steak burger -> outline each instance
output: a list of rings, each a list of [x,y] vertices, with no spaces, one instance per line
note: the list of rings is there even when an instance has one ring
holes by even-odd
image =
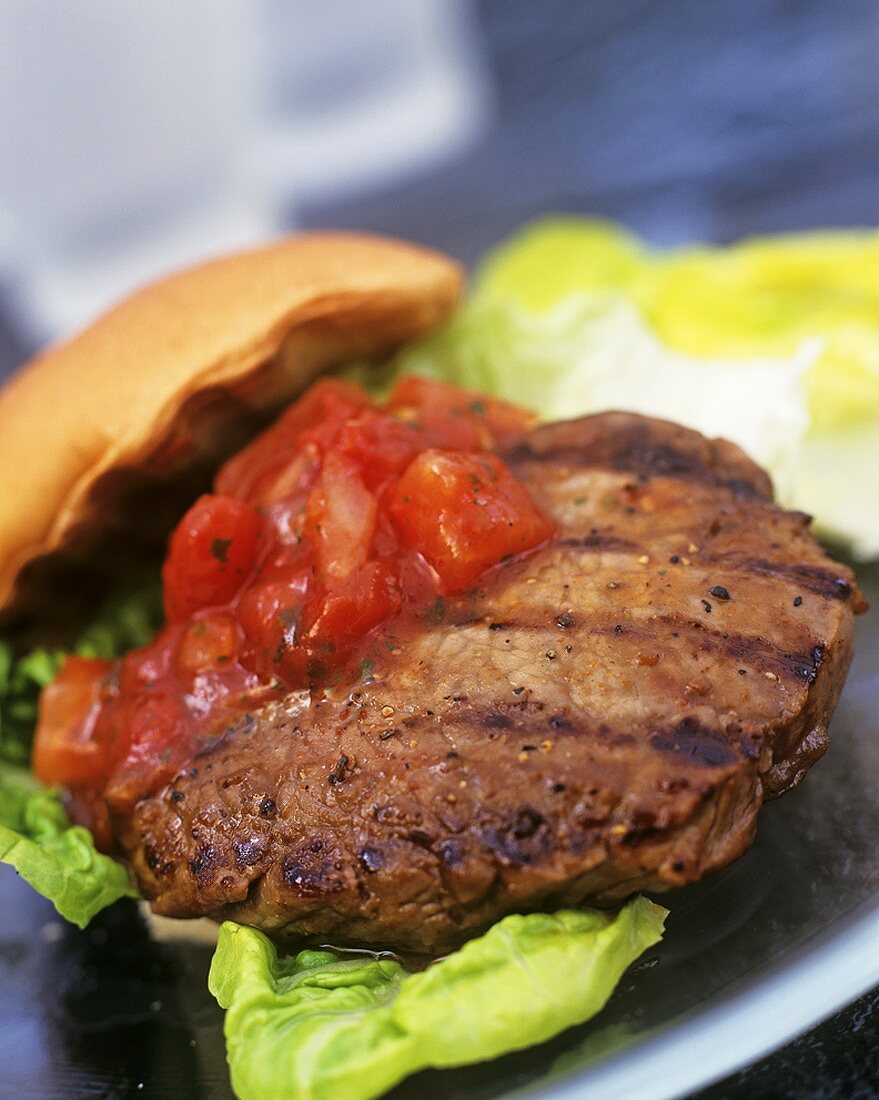
[[[851,570],[829,558],[809,532],[809,517],[778,508],[767,476],[737,447],[664,421],[618,412],[541,425],[525,410],[433,381],[400,378],[384,402],[342,379],[310,380],[351,360],[379,361],[449,317],[460,295],[460,272],[448,259],[412,246],[352,235],[313,235],[196,269],[151,288],[32,363],[0,398],[0,592],[10,637],[56,636],[97,592],[155,553],[173,527],[162,570],[165,624],[153,642],[118,659],[71,656],[43,694],[33,758],[38,778],[66,789],[70,811],[107,851],[125,856],[156,913],[233,920],[279,934],[410,952],[443,952],[509,913],[605,901],[691,882],[739,857],[752,840],[760,805],[794,786],[827,747],[827,728],[850,661],[853,615],[864,606]],[[35,451],[31,432],[40,419],[48,426]]]

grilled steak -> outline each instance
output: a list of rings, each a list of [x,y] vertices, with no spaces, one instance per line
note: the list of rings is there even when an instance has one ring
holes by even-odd
[[[560,528],[557,540],[525,561],[509,563],[474,592],[440,602],[415,636],[395,637],[393,622],[377,633],[359,680],[343,688],[294,695],[226,729],[163,793],[139,803],[121,838],[154,909],[166,915],[228,917],[278,933],[312,934],[332,941],[420,951],[445,949],[511,911],[570,905],[688,883],[740,856],[752,840],[760,804],[794,786],[827,746],[826,729],[850,660],[852,615],[864,605],[849,570],[827,558],[808,530],[808,517],[773,506],[769,480],[739,449],[672,424],[627,414],[611,413],[536,428],[506,459]]]

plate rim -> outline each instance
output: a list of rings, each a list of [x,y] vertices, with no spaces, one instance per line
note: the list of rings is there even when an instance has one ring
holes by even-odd
[[[804,945],[788,963],[781,963],[774,973],[708,1007],[694,1012],[634,1045],[543,1089],[543,1100],[579,1100],[586,1095],[600,1095],[606,1100],[627,1100],[635,1095],[641,1100],[675,1100],[712,1084],[772,1053],[799,1037],[879,984],[879,891],[875,892],[842,919],[842,927],[828,927],[817,946]],[[736,1043],[727,1041],[734,1027]]]

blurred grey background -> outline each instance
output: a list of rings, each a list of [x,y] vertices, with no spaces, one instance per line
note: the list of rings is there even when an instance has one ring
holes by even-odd
[[[526,218],[550,210],[597,212],[620,219],[661,245],[696,239],[724,242],[746,234],[829,225],[874,225],[879,219],[879,5],[872,0],[703,0],[600,0],[529,2],[525,0],[483,0],[475,5],[485,58],[498,101],[493,126],[473,149],[443,170],[331,210],[336,219],[396,230],[449,248],[470,261]],[[320,219],[326,212],[313,208],[307,216]]]
[[[721,242],[752,232],[879,222],[879,5],[873,0],[614,0],[375,0],[366,6],[346,0],[256,0],[245,6],[230,0],[156,0],[149,6],[118,5],[111,0],[2,0],[0,17],[0,366],[6,369],[36,344],[70,329],[132,286],[181,263],[288,228],[339,225],[396,232],[446,249],[469,262],[529,217],[551,210],[597,212],[620,219],[659,244],[704,238]]]

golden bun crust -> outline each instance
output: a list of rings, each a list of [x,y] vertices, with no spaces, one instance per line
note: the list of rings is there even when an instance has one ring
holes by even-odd
[[[353,358],[382,356],[425,333],[448,317],[460,299],[463,275],[457,264],[444,256],[404,242],[350,233],[316,233],[289,238],[256,250],[218,259],[159,281],[119,304],[75,337],[36,356],[0,393],[0,611],[14,605],[18,581],[24,567],[65,547],[85,527],[97,522],[95,500],[108,475],[132,469],[164,477],[210,454],[234,410],[267,410],[295,396],[318,372]]]

